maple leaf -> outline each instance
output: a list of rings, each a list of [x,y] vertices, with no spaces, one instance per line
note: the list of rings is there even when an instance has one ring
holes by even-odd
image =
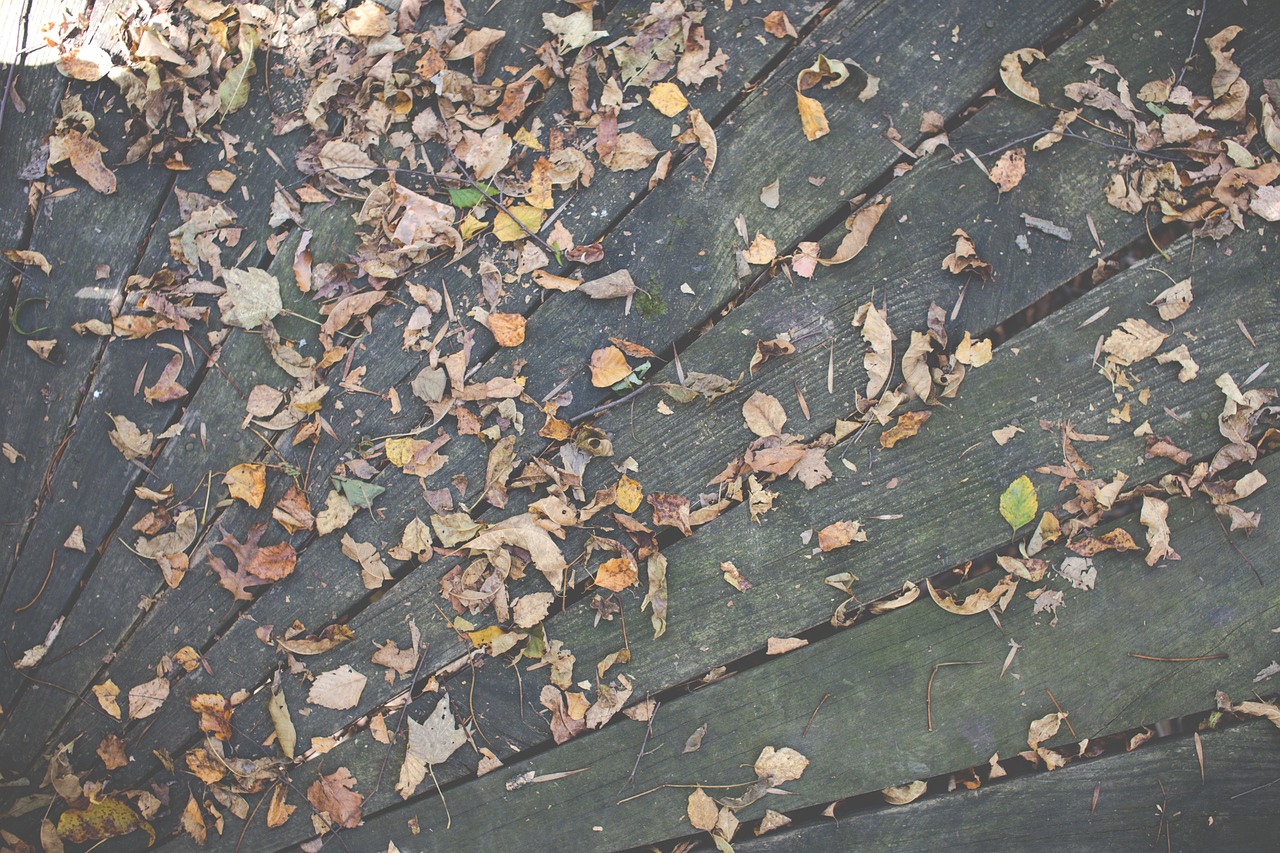
[[[292,545],[286,542],[268,546],[259,546],[259,541],[268,529],[266,521],[255,524],[251,527],[243,543],[219,526],[222,537],[218,544],[229,549],[236,557],[237,569],[233,573],[222,559],[211,553],[208,558],[211,567],[219,577],[221,586],[231,592],[236,600],[252,600],[253,596],[246,591],[249,587],[271,584],[291,574],[296,564],[297,555]]]

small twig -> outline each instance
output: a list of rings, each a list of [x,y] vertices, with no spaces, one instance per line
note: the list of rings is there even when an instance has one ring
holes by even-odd
[[[1127,656],[1139,659],[1160,662],[1192,662],[1210,660],[1228,659],[1228,653],[1217,653],[1208,655],[1189,657],[1167,657],[1153,656],[1137,653],[1129,652]]]
[[[33,598],[26,604],[15,609],[13,613],[20,613],[28,609],[36,603],[43,593],[51,576],[54,566],[56,555],[56,546],[51,552],[50,564],[43,582]]]
[[[1230,799],[1234,800],[1235,799],[1265,788],[1275,784],[1280,783],[1280,777],[1269,782],[1259,785],[1238,794],[1232,796]]]
[[[1252,571],[1261,587],[1265,585],[1261,575],[1255,565],[1231,539],[1228,531],[1220,516],[1215,514],[1217,520],[1227,542],[1246,563]]]
[[[931,692],[933,681],[940,668],[949,666],[976,665],[984,663],[984,661],[953,661],[949,662],[943,662],[935,664],[927,684],[926,697],[926,704],[928,728],[929,733],[933,731],[933,727],[931,709]]]
[[[829,693],[824,693],[824,695],[815,708],[802,732],[802,737],[806,736],[818,712],[827,699],[831,697]]]
[[[666,788],[683,789],[701,788],[705,790],[732,789],[756,784],[755,779],[751,782],[748,782],[724,785],[686,784],[665,783],[617,802],[616,805],[621,805]]]
[[[656,702],[650,713],[644,736],[631,771],[625,783],[619,791],[619,794],[628,787],[634,781],[640,761],[645,754],[647,744],[652,732],[653,720],[661,706],[661,702]]]
[[[1078,736],[1075,732],[1071,724],[1067,713],[1063,711],[1060,705],[1049,689],[1045,688],[1046,693],[1054,704],[1057,711],[1061,716],[1062,721],[1066,723],[1069,731],[1074,739],[1079,740]]]
[[[1175,88],[1180,85],[1184,76],[1188,66],[1195,54],[1207,5],[1207,0],[1202,0],[1200,13],[1197,19],[1197,25],[1191,43],[1191,47],[1175,82]]]
[[[603,412],[625,403],[633,399],[652,386],[648,383],[642,385],[623,396],[604,404],[595,407],[570,418],[569,423],[576,424]]]
[[[267,791],[260,797],[256,806],[245,821],[233,853],[239,853],[246,833],[251,824],[254,817],[262,804],[274,789],[274,785],[273,788]]]

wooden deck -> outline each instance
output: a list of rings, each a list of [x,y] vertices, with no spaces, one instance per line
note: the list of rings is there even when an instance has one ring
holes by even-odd
[[[724,0],[702,10],[709,47],[728,56],[720,75],[681,89],[715,134],[715,152],[672,138],[692,124],[639,102],[619,123],[672,153],[667,177],[603,167],[563,79],[505,123],[588,151],[596,172],[588,184],[554,188],[554,224],[605,253],[597,264],[550,256],[545,272],[589,279],[626,269],[640,290],[627,302],[541,288],[487,232],[407,273],[373,278],[354,216],[385,174],[344,182],[318,169],[312,127],[275,134],[272,120],[306,107],[313,82],[282,50],[258,54],[248,104],[205,127],[209,139],[167,138],[155,162],[118,166],[138,129],[114,83],[68,81],[46,47],[21,54],[0,135],[0,248],[40,252],[53,270],[6,260],[0,357],[0,639],[0,846],[48,850],[89,848],[62,816],[109,803],[154,828],[154,850],[695,849],[1273,849],[1280,824],[1280,717],[1262,719],[1280,684],[1280,471],[1269,389],[1280,366],[1280,250],[1275,223],[1251,214],[1221,240],[1223,196],[1209,221],[1165,222],[1158,199],[1130,214],[1107,200],[1113,175],[1166,163],[1183,170],[1276,163],[1259,99],[1280,75],[1280,5],[1230,3],[1067,0],[848,0],[780,5],[797,35],[776,37],[761,24],[773,6]],[[319,360],[319,329],[336,297],[382,290],[389,296],[343,331],[331,363],[286,373],[259,331],[222,324],[213,284],[190,300],[211,318],[137,339],[76,333],[72,325],[136,314],[161,269],[213,283],[216,273],[174,259],[213,169],[234,172],[220,246],[224,268],[264,268],[281,283],[280,340]],[[1055,146],[1032,150],[1069,102],[1063,87],[1084,80],[1114,91],[1113,65],[1133,89],[1170,75],[1197,94],[1210,93],[1216,64],[1206,40],[1230,27],[1252,125],[1197,116],[1224,137],[1253,130],[1242,150],[1161,144],[1136,158],[1129,127],[1098,98]],[[483,80],[536,67],[544,13],[576,10],[547,0],[504,0],[467,9],[466,29],[502,28]],[[28,170],[68,94],[93,115],[117,191],[97,193],[66,165]],[[0,0],[5,39],[35,48],[65,5],[88,20],[84,38],[117,50],[124,0]],[[817,89],[831,132],[806,141],[797,113],[796,78],[822,55],[855,62],[880,82]],[[214,569],[263,522],[265,542],[297,556],[291,573],[233,596]],[[342,482],[373,497],[334,532],[287,528],[271,515],[292,486],[318,515]],[[1147,356],[1106,377],[1104,342],[1133,317],[1165,336],[1158,356],[1185,345],[1199,372]],[[410,731],[442,708],[461,726],[461,744],[398,792]],[[935,603],[925,581],[959,599],[1010,582],[1046,512],[1063,526],[1006,601],[960,616]],[[804,278],[788,257],[815,241],[829,258],[855,211],[889,203],[858,257]],[[329,386],[299,425],[250,423],[245,411],[256,385],[290,391]],[[592,353],[620,340],[652,351],[634,393],[592,383]],[[458,572],[513,568],[496,605],[463,612],[441,590]],[[535,519],[568,565],[558,588],[527,537],[478,548],[472,536]],[[605,44],[643,26],[649,0],[614,0],[593,10]],[[407,526],[466,512],[472,533],[413,552],[402,544]],[[888,383],[877,383],[862,324],[870,304],[896,335]],[[445,442],[445,463],[419,479],[392,462],[394,440]],[[1045,105],[1016,98],[1001,80],[1001,59],[1025,47],[1046,55],[1027,74]],[[414,394],[419,374],[465,349],[443,409]],[[139,537],[182,529],[184,511],[195,525],[166,572],[139,552]],[[445,183],[397,177],[417,193],[465,187],[442,145],[417,145]],[[1010,527],[1000,496],[1025,475],[1039,498],[1031,523]],[[931,327],[938,338],[923,403],[903,356]],[[245,463],[268,474],[259,507],[229,495],[225,473]],[[352,701],[314,702],[318,675],[340,671],[368,679]],[[744,404],[777,400],[787,417],[762,443],[744,423]],[[1005,193],[985,174],[1011,147],[1026,149],[1026,175]],[[731,380],[728,392],[681,403],[668,392],[699,372]],[[1115,529],[1137,546],[1093,554],[1091,582],[1070,575],[1072,559]],[[442,295],[422,347],[404,345],[420,308],[411,284]],[[502,348],[482,321],[492,311],[525,316],[523,343]],[[361,806],[345,819],[314,793],[350,775]],[[155,440],[129,460],[109,433],[122,415]],[[151,401],[144,395],[177,353],[185,395]],[[1163,320],[1156,295],[1187,279],[1195,296],[1184,315]],[[991,273],[947,271],[962,228]],[[347,281],[317,299],[298,276],[336,264]],[[769,473],[767,453],[803,447],[807,475]],[[598,573],[624,551],[639,577],[613,593]],[[760,771],[766,747],[804,755],[803,773]],[[463,400],[464,387],[521,379],[516,398]],[[992,360],[955,369],[965,335],[995,342]],[[867,538],[827,551],[818,530],[857,521]],[[666,495],[691,501],[692,535],[654,508]],[[742,252],[758,232],[777,245],[776,263],[749,265]],[[909,155],[931,136],[924,113],[940,115],[948,139],[932,154]],[[1029,729],[1058,710],[1066,714],[1036,757]],[[1158,552],[1152,512],[1167,503],[1172,554]],[[749,370],[758,343],[780,339],[795,349]],[[388,570],[377,584],[352,556],[363,542]],[[326,196],[282,217],[277,190]],[[506,604],[542,595],[547,616],[526,620]],[[644,490],[639,510],[611,491],[625,474]],[[917,434],[892,441],[903,412],[928,412]],[[280,747],[282,702],[297,733],[296,758]],[[926,793],[896,806],[881,791],[916,782]],[[102,842],[101,850],[143,849],[141,830]],[[605,96],[602,58],[588,74],[591,104]],[[396,670],[372,658],[388,641],[403,651]],[[438,3],[422,9],[418,30],[444,25]],[[902,400],[880,421],[865,396]],[[1261,514],[1255,531],[1238,530],[1229,512]],[[717,828],[696,825],[699,785]],[[1251,416],[1222,415],[1234,393]]]

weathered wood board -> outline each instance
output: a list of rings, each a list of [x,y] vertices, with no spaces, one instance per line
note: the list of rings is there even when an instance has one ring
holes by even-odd
[[[884,851],[938,849],[977,851],[1016,847],[1021,850],[1155,849],[1264,851],[1274,849],[1275,816],[1280,812],[1280,787],[1275,784],[1280,738],[1273,727],[1262,721],[1202,734],[1203,778],[1193,736],[1175,736],[1145,745],[1133,752],[1112,755],[1050,773],[1043,772],[970,791],[930,798],[902,807],[843,813],[837,808],[837,818],[754,838],[743,831],[734,842],[735,851],[759,851],[876,849]]]

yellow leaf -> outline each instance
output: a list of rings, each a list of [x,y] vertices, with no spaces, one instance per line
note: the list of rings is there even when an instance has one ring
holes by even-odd
[[[259,508],[265,492],[266,466],[260,463],[243,463],[230,468],[223,480],[223,484],[228,486],[231,496],[242,500],[254,508]]]
[[[634,561],[626,557],[620,557],[603,562],[597,572],[596,581],[597,585],[612,591],[618,592],[636,584],[638,580],[638,573]]]
[[[797,91],[797,104],[803,131],[807,141],[814,141],[828,134],[830,130],[822,104],[815,99],[806,96]]]
[[[665,116],[674,117],[688,107],[689,102],[675,83],[667,82],[661,82],[652,87],[648,100],[652,106]]]
[[[1035,488],[1027,476],[1023,475],[1011,483],[1000,498],[1000,513],[1015,531],[1034,519],[1038,510],[1038,501]]]
[[[126,802],[108,796],[83,808],[72,808],[63,813],[58,821],[57,832],[61,838],[76,843],[119,837],[140,829],[146,832],[150,839],[149,847],[155,840],[155,832],[151,825],[140,817]]]
[[[613,345],[593,351],[590,364],[593,385],[598,388],[607,388],[625,379],[631,374],[631,370],[622,351]]]
[[[642,487],[639,482],[623,474],[618,483],[615,494],[615,500],[618,507],[627,513],[634,513],[640,506],[643,495]]]
[[[529,236],[521,225],[529,231],[536,233],[540,227],[545,216],[545,211],[528,205],[516,205],[508,208],[510,214],[501,210],[494,219],[494,234],[501,242],[510,242],[523,239]]]

